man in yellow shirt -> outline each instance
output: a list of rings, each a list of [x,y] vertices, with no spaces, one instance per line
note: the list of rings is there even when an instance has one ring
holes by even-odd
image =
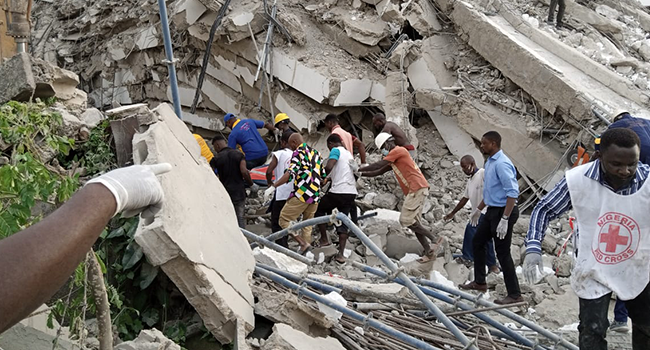
[[[212,159],[214,156],[212,152],[207,144],[203,138],[203,137],[197,134],[193,134],[193,135],[200,147],[201,151],[201,156],[203,156],[208,162],[209,163]]]

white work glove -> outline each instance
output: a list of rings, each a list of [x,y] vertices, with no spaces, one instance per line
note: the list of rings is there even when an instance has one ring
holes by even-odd
[[[350,168],[354,174],[358,173],[359,166],[356,162],[355,160],[351,159],[350,161],[349,159],[349,164]]]
[[[273,197],[275,190],[276,190],[275,187],[271,186],[269,186],[264,192],[264,199],[267,200],[271,200]]]
[[[504,218],[501,218],[496,230],[498,240],[499,239],[504,239],[507,234],[508,224],[508,220]]]
[[[162,174],[166,173],[172,170],[172,165],[168,163],[160,163],[162,164],[144,165],[135,165],[123,168],[116,169],[98,177],[90,180],[87,184],[97,183],[105,186],[114,196],[117,204],[114,216],[122,211],[123,217],[131,217],[141,212],[143,218],[151,218],[162,208],[163,192],[162,187],[156,176]]]
[[[537,278],[537,274],[536,269],[543,273],[543,262],[541,253],[527,253],[524,260],[524,264],[523,268],[524,272],[524,276],[527,282],[532,285],[536,282]]]
[[[475,209],[472,213],[470,217],[470,225],[474,227],[476,227],[477,226],[481,215],[481,211],[479,209]]]

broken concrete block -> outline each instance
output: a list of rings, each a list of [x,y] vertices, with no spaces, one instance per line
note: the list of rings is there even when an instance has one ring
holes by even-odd
[[[263,350],[345,350],[341,343],[335,338],[330,337],[320,338],[311,337],[304,333],[294,329],[287,325],[279,323],[274,325],[272,334],[260,349]]]
[[[425,37],[435,34],[437,32],[443,29],[436,16],[436,11],[431,2],[427,0],[415,0],[406,8],[402,12],[413,28],[417,30],[419,34]]]
[[[389,34],[389,29],[387,24],[377,16],[372,16],[367,14],[363,18],[359,18],[349,15],[344,17],[345,30],[348,36],[357,41],[366,45],[372,46],[376,45]]]
[[[307,265],[284,254],[280,253],[268,248],[258,248],[253,249],[253,254],[257,263],[262,264],[298,275],[303,275],[307,273],[308,269]]]
[[[285,323],[296,329],[313,336],[327,336],[330,329],[335,323],[327,319],[324,313],[311,307],[307,304],[298,300],[297,296],[293,294],[273,291],[254,286],[253,292],[258,301],[255,305],[255,314],[266,318],[277,323]]]
[[[136,40],[136,45],[139,50],[143,50],[159,46],[160,42],[156,28],[154,26],[150,26],[141,31]]]
[[[202,3],[197,0],[181,0],[175,9],[175,13],[185,12],[186,22],[190,25],[194,24],[207,10],[207,9]]]
[[[429,89],[417,89],[415,95],[416,103],[419,107],[428,111],[431,111],[441,106],[445,100],[445,94],[441,91]]]
[[[319,103],[325,102],[330,97],[332,86],[332,82],[329,77],[321,73],[316,69],[308,66],[299,61],[291,55],[276,49],[273,52],[273,73],[275,77]]]
[[[294,40],[298,45],[303,46],[307,43],[307,38],[305,30],[298,16],[292,13],[280,12],[278,15],[278,20],[284,27],[289,33]]]
[[[106,117],[102,112],[95,108],[89,108],[80,115],[80,121],[84,124],[89,128],[93,128],[100,124]]]
[[[9,329],[2,333],[0,337],[0,348],[4,350],[69,350],[78,349],[78,345],[71,340],[68,327],[61,328],[61,334],[57,337],[57,331],[60,326],[56,319],[52,320],[53,324],[53,329],[47,327],[48,311],[43,313],[24,319]],[[35,311],[46,311],[49,307],[44,304]],[[57,340],[55,348],[53,345],[55,338]]]
[[[29,54],[25,53],[18,53],[12,57],[0,66],[0,75],[3,79],[0,79],[0,105],[11,100],[25,101],[30,99],[36,87]]]
[[[398,199],[394,194],[390,193],[381,193],[376,196],[373,200],[373,204],[377,207],[391,210],[395,209],[399,200]]]
[[[236,337],[237,320],[242,321],[246,331],[252,330],[254,324],[253,309],[253,298],[249,285],[255,263],[249,245],[237,226],[234,209],[224,188],[207,164],[200,160],[200,148],[186,126],[173,112],[169,104],[162,104],[154,111],[162,120],[149,126],[146,132],[135,135],[133,142],[134,162],[138,164],[171,163],[174,167],[172,171],[159,177],[166,198],[160,211],[153,220],[141,220],[135,239],[142,248],[150,263],[161,268],[180,290],[202,318],[207,329],[222,343],[231,343]],[[205,217],[219,217],[218,228]]]
[[[169,339],[161,332],[154,328],[149,330],[142,330],[136,339],[126,342],[121,343],[115,346],[115,350],[156,350],[160,349],[169,350],[181,350],[180,346]]]
[[[400,24],[404,22],[404,18],[401,12],[398,4],[394,3],[390,0],[382,0],[375,5],[376,9],[381,19],[387,22],[391,22]]]
[[[477,148],[473,139],[466,131],[460,128],[456,119],[442,115],[439,111],[428,111],[429,116],[434,123],[449,150],[459,159],[466,155],[472,155],[478,167],[482,167],[484,162],[483,155],[481,151]]]
[[[386,237],[387,241],[385,253],[388,256],[395,259],[400,259],[409,253],[421,255],[423,252],[423,248],[414,235],[407,235],[404,231],[400,230],[399,231],[391,230]]]

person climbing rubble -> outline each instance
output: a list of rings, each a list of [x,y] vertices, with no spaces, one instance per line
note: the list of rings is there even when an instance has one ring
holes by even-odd
[[[647,221],[650,204],[650,187],[644,185],[650,173],[650,166],[639,162],[641,141],[635,132],[626,128],[607,129],[601,136],[600,147],[595,161],[569,170],[564,177],[547,195],[542,198],[533,211],[525,243],[524,274],[529,283],[537,282],[537,270],[543,271],[541,247],[549,221],[572,209],[578,221],[578,229],[575,234],[576,262],[571,275],[571,285],[579,299],[579,346],[584,349],[607,350],[606,334],[609,324],[607,316],[612,291],[625,302],[632,324],[632,345],[634,350],[648,349],[650,345],[650,318],[647,312],[650,308],[650,266],[647,262],[650,257],[650,241],[642,239],[650,234]]]
[[[493,302],[502,305],[523,302],[511,251],[512,233],[514,225],[519,217],[519,211],[516,204],[519,193],[519,189],[514,165],[501,149],[501,135],[495,131],[489,131],[482,136],[480,149],[483,153],[489,156],[485,165],[484,178],[483,199],[471,215],[471,224],[478,227],[472,243],[474,256],[474,281],[459,285],[459,288],[472,290],[487,291],[486,276],[486,251],[489,240],[494,239],[497,257],[501,265],[508,296]],[[487,210],[479,226],[481,212],[487,205]]]
[[[460,209],[461,209],[469,202],[473,212],[483,199],[484,169],[477,167],[475,160],[471,155],[464,155],[460,161],[460,167],[463,172],[468,178],[464,195],[453,210],[444,217],[445,222],[451,220]],[[464,237],[462,247],[462,255],[456,259],[458,263],[464,264],[469,267],[473,265],[474,259],[472,241],[476,232],[476,227],[468,222],[465,229]],[[493,240],[490,238],[487,245],[487,265],[489,273],[499,273],[499,269],[496,262]],[[484,208],[481,212],[478,223],[479,227],[488,208]]]
[[[375,138],[375,144],[385,158],[379,161],[359,169],[360,176],[369,177],[381,176],[392,169],[405,196],[399,219],[401,225],[411,229],[424,249],[424,254],[418,261],[424,263],[435,259],[437,249],[443,242],[443,238],[437,236],[425,228],[422,224],[422,210],[429,191],[429,184],[417,165],[411,157],[406,148],[396,145],[395,139],[391,134],[382,132]],[[429,241],[435,242],[434,249],[431,248]]]
[[[285,173],[289,167],[293,152],[289,147],[289,139],[293,132],[292,130],[288,129],[284,131],[280,140],[280,150],[273,152],[271,160],[266,172],[266,178],[268,187],[274,190],[274,195],[270,205],[271,213],[271,227],[273,233],[279,231],[283,228],[279,225],[280,214],[290,196],[293,189],[293,183],[289,182],[280,186],[276,190],[273,186],[273,178],[280,179]],[[288,249],[288,236],[285,236],[275,242]]]
[[[213,146],[217,154],[210,163],[211,167],[216,170],[218,177],[228,193],[234,207],[239,227],[244,229],[246,225],[245,216],[245,203],[246,195],[245,182],[251,186],[251,192],[255,193],[259,190],[259,186],[253,183],[249,171],[246,166],[246,161],[242,153],[232,148],[228,147],[226,139],[222,135],[218,134],[212,140]]]
[[[387,121],[385,115],[381,113],[378,113],[373,116],[373,126],[382,133],[388,133],[394,138],[396,146],[405,147],[413,159],[417,159],[417,152],[414,146],[410,143],[406,134],[397,124],[393,122]]]
[[[547,20],[547,24],[552,25],[554,24],[554,18],[555,9],[559,6],[558,10],[555,24],[557,29],[563,28],[563,18],[566,7],[566,0],[550,0],[549,12]]]
[[[114,170],[91,180],[58,209],[39,222],[15,234],[0,241],[0,304],[0,334],[27,316],[55,294],[66,282],[100,235],[112,217],[120,213],[124,216],[133,216],[139,213],[146,218],[151,218],[162,208],[163,190],[156,176],[169,172],[173,168],[169,163],[149,165],[136,165]]]
[[[340,127],[337,115],[332,114],[328,114],[324,121],[325,126],[330,133],[338,135],[342,141],[342,145],[352,154],[354,154],[354,148],[355,146],[358,150],[361,162],[361,164],[366,164],[366,153],[365,146],[361,140],[356,137]]]
[[[249,119],[240,120],[233,113],[229,113],[224,116],[224,124],[232,130],[228,138],[228,147],[235,149],[239,147],[245,156],[247,169],[250,170],[258,166],[265,164],[269,151],[267,145],[263,140],[257,129],[264,128],[270,131],[275,130],[275,127],[269,123],[265,123],[259,120]]]
[[[325,166],[325,171],[328,175],[328,179],[332,183],[329,190],[320,201],[315,216],[317,217],[329,214],[335,209],[348,216],[352,210],[356,210],[355,199],[357,194],[356,183],[353,166],[350,164],[355,162],[352,154],[344,147],[340,136],[336,134],[331,134],[327,140],[327,146],[330,151],[329,157]],[[346,225],[341,225],[337,227],[337,232],[339,236],[339,251],[334,260],[340,263],[345,263],[344,251],[349,234]],[[326,246],[330,244],[327,234],[327,224],[319,224],[320,238],[319,243],[321,247]]]
[[[289,138],[289,146],[293,151],[292,157],[288,168],[284,175],[276,181],[273,185],[276,189],[290,181],[293,181],[293,188],[289,197],[280,214],[279,223],[282,229],[289,228],[291,221],[298,219],[302,214],[302,219],[305,220],[313,218],[318,206],[320,199],[321,184],[326,175],[324,168],[322,166],[322,159],[320,153],[306,144],[299,133],[293,133]],[[292,233],[292,237],[299,243],[300,247],[299,253],[304,254],[311,249],[312,226],[302,228],[301,235]]]

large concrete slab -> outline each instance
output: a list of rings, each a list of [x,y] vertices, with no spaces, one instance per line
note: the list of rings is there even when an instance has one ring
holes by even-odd
[[[320,338],[312,337],[285,324],[278,323],[273,326],[273,333],[267,340],[261,348],[261,350],[346,350],[337,339],[330,337]]]
[[[483,167],[484,160],[481,151],[477,148],[473,139],[467,132],[458,126],[458,122],[453,118],[445,116],[438,111],[434,110],[427,112],[446,144],[448,148],[454,155],[460,159],[465,155],[469,155],[473,156],[478,167]]]
[[[134,137],[134,162],[138,164],[171,163],[173,167],[172,171],[159,177],[165,193],[165,199],[161,212],[152,220],[141,220],[135,239],[153,265],[160,267],[177,286],[200,315],[208,329],[221,343],[230,343],[235,339],[237,320],[241,321],[248,332],[254,326],[253,299],[249,284],[254,266],[254,260],[249,245],[237,226],[234,209],[224,188],[207,164],[200,156],[200,149],[185,125],[173,112],[169,104],[163,104],[153,110],[162,120],[149,126],[147,131]],[[218,218],[217,226],[211,218]]]
[[[581,69],[589,70],[591,66],[589,58],[556,40],[542,46],[520,31],[526,29],[529,36],[535,34],[536,40],[542,42],[541,32],[529,26],[514,28],[504,16],[498,15],[489,17],[478,11],[470,3],[459,1],[454,4],[452,17],[471,46],[488,61],[516,84],[521,87],[551,113],[561,110],[565,114],[570,114],[579,119],[589,119],[593,117],[591,110],[593,105],[598,105],[609,112],[619,108],[626,108],[637,115],[648,118],[650,113],[637,102],[646,103],[647,99],[638,89],[628,89],[626,84],[608,75],[608,80],[599,81]],[[547,49],[552,45],[562,47],[562,51],[551,52]],[[572,120],[568,118],[568,122],[573,124]]]

